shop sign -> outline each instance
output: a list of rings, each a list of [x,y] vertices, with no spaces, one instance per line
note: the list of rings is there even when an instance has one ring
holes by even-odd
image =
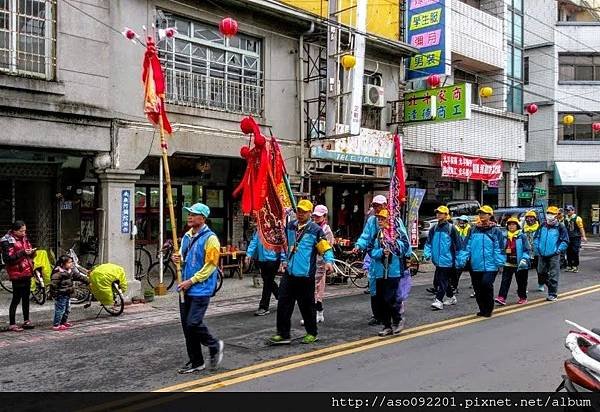
[[[487,182],[487,186],[491,188],[498,188],[499,186],[499,181],[497,180],[492,180]]]
[[[340,139],[321,141],[311,147],[311,157],[314,158],[324,159],[347,163],[366,164],[382,166],[390,166],[392,162],[393,136],[390,132],[361,128],[359,135],[349,137]],[[336,134],[343,134],[349,131],[349,125],[336,124]]]
[[[122,190],[121,195],[121,233],[126,234],[130,232],[130,210],[131,190]]]
[[[539,196],[544,196],[548,193],[547,192],[545,189],[536,187],[534,189],[534,193]]]
[[[407,25],[407,34],[410,44],[420,52],[408,60],[407,80],[426,77],[431,74],[450,74],[450,65],[446,66],[446,53],[450,49],[449,44],[450,37],[446,30],[450,15],[446,6],[446,0],[410,0],[408,4]]]
[[[479,158],[466,156],[455,154],[443,153],[441,159],[442,177],[449,177],[458,179],[471,180],[492,181],[502,179],[502,160],[489,161]]]
[[[518,198],[521,199],[532,199],[533,195],[533,193],[531,192],[519,192],[518,194]]]
[[[409,234],[410,239],[412,247],[418,247],[419,242],[419,238],[418,215],[419,209],[426,192],[426,189],[413,188],[409,188],[408,191],[407,218],[408,226],[407,230]]]
[[[466,120],[471,118],[471,84],[467,83],[461,83],[454,85],[432,89],[423,90],[405,94],[404,101],[404,120],[408,123],[414,122],[433,121],[439,122],[448,121]]]

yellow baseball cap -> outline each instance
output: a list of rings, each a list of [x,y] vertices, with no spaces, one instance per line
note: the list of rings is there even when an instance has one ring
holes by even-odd
[[[388,218],[389,217],[389,213],[387,209],[383,208],[385,209],[381,209],[376,215],[378,217]]]
[[[549,206],[546,211],[548,213],[554,214],[558,214],[559,212],[559,208],[555,206]]]
[[[304,200],[300,200],[297,205],[297,209],[306,212],[312,212],[313,210],[313,203],[306,199],[302,199]]]
[[[482,206],[476,211],[479,213],[483,213],[491,215],[493,215],[493,210],[490,206],[486,205]]]
[[[533,217],[537,218],[537,215],[535,211],[534,210],[530,210],[526,212],[525,217]]]
[[[441,205],[434,211],[437,212],[442,213],[449,214],[449,210],[447,206],[443,205]]]
[[[507,226],[510,223],[516,223],[520,228],[520,223],[518,218],[513,216],[514,217],[509,218],[507,221]]]

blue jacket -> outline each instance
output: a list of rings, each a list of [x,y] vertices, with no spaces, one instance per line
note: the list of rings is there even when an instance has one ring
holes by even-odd
[[[505,245],[504,238],[500,229],[496,226],[485,228],[481,228],[475,225],[472,229],[466,248],[459,252],[457,263],[458,267],[464,267],[466,262],[470,260],[471,268],[474,272],[496,272],[506,263],[506,256],[503,248]]]
[[[190,230],[183,236],[180,250],[182,258],[185,258],[182,269],[182,280],[184,281],[193,277],[205,265],[205,248],[207,240],[212,236],[217,236],[205,225],[194,237],[200,236],[200,238],[194,242],[190,250],[190,245],[193,239]],[[212,296],[217,284],[217,270],[215,269],[211,275],[204,281],[193,284],[185,293],[190,296]]]
[[[448,221],[441,224],[438,223],[430,229],[424,250],[423,257],[427,260],[431,258],[433,264],[437,267],[450,268],[455,267],[456,256],[461,249],[461,242],[460,237],[455,227]]]
[[[287,271],[290,275],[300,277],[314,277],[316,270],[316,260],[318,254],[322,254],[324,262],[332,264],[334,257],[331,246],[327,240],[325,234],[320,226],[310,220],[300,232],[298,232],[298,221],[293,221],[287,224],[286,230],[288,242],[288,252],[284,259],[287,264]]]
[[[569,242],[569,238],[567,230],[563,223],[559,223],[553,226],[550,226],[544,223],[534,236],[534,248],[537,254],[544,257],[554,256],[566,251]]]
[[[517,261],[516,263],[518,266],[522,259],[529,261],[531,258],[531,254],[530,256],[531,250],[530,245],[526,234],[521,231],[515,238],[516,242],[516,255]],[[504,249],[506,250],[508,243],[508,232],[504,237]]]
[[[275,262],[273,261],[283,260],[282,256],[285,254],[281,253],[278,253],[272,250],[265,248],[260,240],[257,232],[255,232],[249,245],[246,252],[246,256],[256,259],[260,262]]]
[[[379,225],[376,216],[370,216],[364,226],[363,231],[359,238],[356,242],[355,246],[359,249],[368,251],[373,245],[378,235],[379,231]],[[404,238],[404,235],[408,240],[408,235],[404,224],[401,219],[398,219],[396,223],[400,228]],[[410,242],[408,242],[408,247],[405,251],[404,256],[409,258],[412,252],[412,247],[410,246]]]
[[[410,248],[410,243],[407,236],[403,233],[399,239],[396,239],[396,246],[397,244],[399,254],[390,254],[391,259],[390,259],[389,263],[384,263],[386,259],[384,252],[385,246],[380,235],[378,235],[369,251],[369,255],[371,259],[369,270],[369,278],[372,279],[383,278],[386,272],[385,266],[388,265],[387,272],[387,276],[390,278],[402,277],[404,270],[403,260]]]

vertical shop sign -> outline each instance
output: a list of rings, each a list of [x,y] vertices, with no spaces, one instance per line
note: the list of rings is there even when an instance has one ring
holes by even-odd
[[[122,190],[121,195],[121,233],[126,234],[130,232],[130,210],[131,190]]]
[[[407,206],[408,210],[407,217],[408,227],[407,229],[412,247],[418,247],[419,241],[418,212],[426,191],[425,189],[413,188],[408,188],[408,204]]]

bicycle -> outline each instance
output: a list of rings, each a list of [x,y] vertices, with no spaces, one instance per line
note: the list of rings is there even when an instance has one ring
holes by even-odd
[[[153,262],[152,254],[146,249],[144,245],[136,244],[135,249],[135,278],[139,280],[146,274],[148,273],[150,267],[152,266]]]
[[[113,305],[105,305],[100,303],[101,307],[99,314],[103,309],[112,316],[118,316],[123,313],[125,301],[123,293],[120,287],[119,282],[115,280],[111,285],[113,300]],[[82,282],[74,281],[74,292],[69,301],[73,304],[80,304],[86,302],[83,308],[89,308],[94,297],[89,286]],[[70,256],[74,263],[74,269],[89,278],[89,271],[79,264],[79,260],[72,247],[66,254]]]
[[[33,280],[35,284],[34,288],[31,292],[31,299],[36,303],[40,305],[44,304],[47,298],[47,293],[42,274],[39,267],[33,270]],[[4,265],[1,265],[0,270],[0,286],[9,293],[13,293],[12,284],[6,271]]]
[[[333,274],[339,277],[345,278],[349,278],[353,285],[359,288],[368,288],[368,276],[367,272],[363,268],[363,261],[354,261],[351,263],[338,259],[334,259],[332,264],[334,269]]]

